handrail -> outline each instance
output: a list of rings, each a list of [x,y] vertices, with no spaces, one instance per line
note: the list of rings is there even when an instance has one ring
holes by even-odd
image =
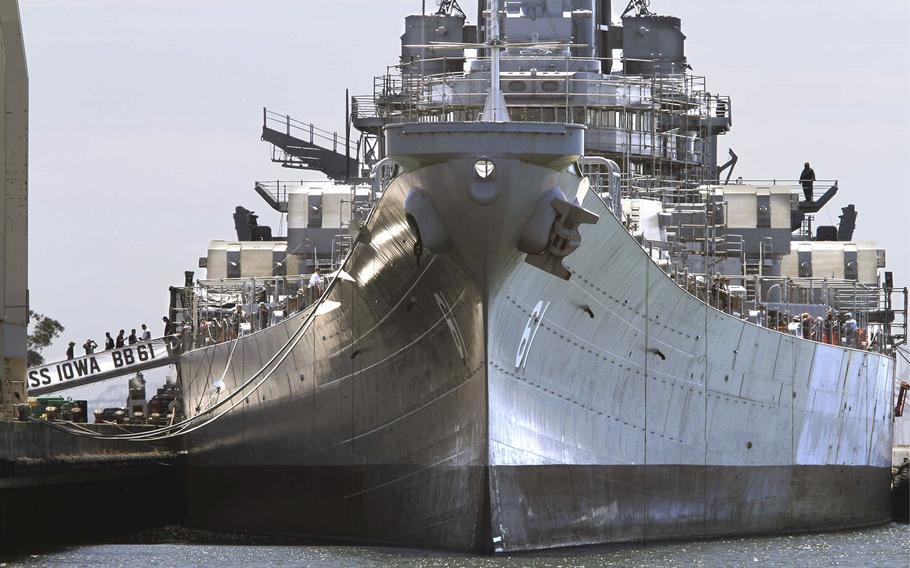
[[[811,189],[813,201],[800,203],[800,210],[806,213],[815,213],[826,205],[834,196],[839,188],[839,180],[834,179],[830,180],[813,180]],[[790,188],[792,193],[803,195],[805,188],[801,180],[787,179],[757,179],[749,180],[740,178],[731,181],[719,182],[712,182],[711,185],[721,187],[744,185],[781,186]]]
[[[796,179],[778,178],[750,179],[738,178],[728,183],[716,183],[711,185],[768,185],[781,186],[781,185],[802,187],[802,181]],[[838,179],[816,179],[813,184],[824,185],[838,185]]]
[[[264,194],[270,195],[269,204],[274,208],[273,202],[278,204],[280,211],[280,205],[287,202],[289,190],[299,187],[306,184],[307,180],[273,180],[269,181],[254,181],[254,189],[261,195]]]
[[[346,139],[344,134],[340,134],[336,131],[330,131],[317,127],[313,123],[309,123],[295,119],[288,115],[275,112],[263,107],[263,129],[267,128],[281,132],[312,144],[321,146],[331,144],[332,152],[343,153]],[[350,155],[355,156],[357,148],[355,143],[346,144]]]
[[[352,97],[352,115],[361,118],[376,118],[380,117],[379,109],[375,101],[374,95],[357,95]]]
[[[592,79],[579,77],[556,68],[513,78],[527,87],[513,92],[507,83],[504,93],[513,121],[582,123],[589,127],[588,145],[595,154],[605,144],[610,147],[609,153],[627,169],[630,161],[654,160],[676,164],[684,170],[688,183],[697,185],[712,175],[705,162],[704,139],[688,131],[700,131],[709,119],[723,118],[729,124],[733,123],[730,97],[709,94],[705,89],[701,78],[683,74],[666,77],[605,76]],[[403,72],[407,65],[374,78],[373,101],[382,124],[418,122],[474,121],[479,117],[487,97],[489,79],[482,76],[472,77],[462,72],[431,75]],[[373,118],[374,110],[368,107],[354,117]],[[660,117],[673,117],[670,126],[659,126],[668,123]],[[504,73],[503,81],[510,80],[509,73]]]
[[[629,92],[626,96],[642,97],[641,106],[646,106],[651,98],[662,100],[666,105],[689,108],[704,107],[706,116],[730,117],[732,109],[730,97],[707,93],[692,86],[691,76],[668,77],[659,78],[632,76],[604,76],[594,79],[576,77],[573,72],[556,69],[511,78],[508,71],[502,75],[504,79],[519,80],[532,83],[569,82],[573,85],[593,84],[598,86],[622,89],[639,89],[640,93]],[[477,87],[459,91],[458,95],[465,97],[481,97],[486,94],[489,78],[470,77],[463,72],[450,73],[433,75],[407,74],[388,74],[374,78],[373,100],[380,105],[387,96],[392,95],[398,99],[409,97],[420,103],[422,96],[438,94],[438,87],[451,87],[455,85],[477,85]],[[574,97],[606,96],[605,92],[587,93],[585,89],[569,89],[569,93]],[[527,95],[527,91],[517,92],[506,90],[504,94],[511,97]],[[566,88],[537,94],[566,95]],[[617,100],[616,106],[629,106],[627,101]],[[365,99],[369,95],[360,95]],[[472,101],[471,106],[478,104]]]
[[[895,347],[901,345],[907,329],[906,307],[902,310],[892,310],[896,320],[884,324],[881,319],[887,306],[887,292],[881,288],[865,286],[853,281],[831,279],[768,277],[753,275],[710,276],[702,273],[674,272],[669,275],[679,286],[713,308],[751,320],[765,327],[818,342],[892,355]],[[743,287],[730,285],[733,281],[773,284],[767,289],[771,297],[777,296],[777,301],[760,301],[737,295],[736,288],[744,291]],[[819,303],[812,298],[793,297],[793,283],[809,280],[809,287],[798,287],[797,291],[820,291],[826,293],[826,303]],[[837,302],[837,293],[850,294],[853,303]],[[835,297],[835,303],[827,302],[833,290]],[[812,286],[817,280],[822,286]],[[827,313],[831,318],[823,318]]]

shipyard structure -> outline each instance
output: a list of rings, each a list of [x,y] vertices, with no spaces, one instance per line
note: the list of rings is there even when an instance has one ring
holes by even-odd
[[[258,181],[252,187],[281,220],[274,230],[243,205],[233,209],[237,239],[213,241],[198,263],[205,275],[188,272],[171,290],[165,347],[179,370],[176,404],[185,418],[143,433],[101,434],[55,422],[54,429],[98,441],[178,444],[185,453],[187,525],[214,530],[486,552],[506,552],[585,544],[843,529],[887,522],[893,422],[905,394],[894,381],[895,353],[906,341],[907,292],[894,286],[883,249],[854,237],[859,212],[844,206],[837,227],[818,224],[815,216],[843,189],[836,180],[817,180],[808,163],[800,180],[743,180],[734,175],[738,156],[721,142],[733,125],[733,101],[690,70],[681,19],[652,12],[646,0],[615,6],[604,0],[516,0],[479,2],[474,24],[456,0],[405,18],[399,60],[376,76],[370,93],[345,97],[347,123],[340,133],[263,108],[261,136],[276,164],[324,173],[324,181]]]
[[[27,230],[28,224],[27,206],[28,118],[28,78],[21,24],[17,2],[13,0],[1,0],[0,5],[0,105],[4,112],[0,120],[0,230],[0,355],[0,421],[14,418],[15,405],[24,402],[26,397],[25,383],[27,350],[26,343],[28,320],[27,268],[28,264]]]

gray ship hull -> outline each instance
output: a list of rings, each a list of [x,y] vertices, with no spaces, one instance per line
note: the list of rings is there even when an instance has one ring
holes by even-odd
[[[404,544],[452,549],[482,549],[488,545],[486,392],[482,300],[471,280],[452,257],[424,257],[419,267],[412,253],[413,241],[403,217],[401,192],[388,191],[373,218],[373,244],[356,248],[347,270],[358,283],[336,280],[326,299],[342,304],[337,310],[317,318],[272,377],[246,402],[188,439],[188,516],[190,525],[212,529],[313,537],[344,541]],[[225,395],[264,364],[290,338],[307,315],[301,315],[240,340],[231,358],[229,343],[195,351],[180,358],[180,373],[188,401],[197,401],[203,409],[214,400],[212,386],[227,366]],[[453,343],[453,325],[461,329],[460,351]]]
[[[413,168],[392,182],[370,219],[372,242],[356,246],[345,268],[355,281],[335,280],[324,298],[339,305],[298,332],[306,313],[240,340],[232,355],[229,343],[186,353],[178,364],[190,415],[206,408],[287,348],[290,354],[249,400],[188,438],[188,522],[202,528],[470,551],[512,551],[595,543],[836,529],[888,522],[893,360],[880,355],[809,342],[755,326],[710,308],[672,283],[574,172],[504,158],[498,162],[501,196],[488,221],[483,205],[447,213],[448,223],[462,226],[450,254],[415,257],[403,201],[412,187],[441,186],[458,200],[473,162],[455,159]],[[515,249],[513,225],[520,226],[529,212],[516,206],[530,187],[545,190],[555,185],[601,218],[598,223],[581,227],[582,245],[564,261],[574,276],[567,282],[527,264]],[[225,390],[215,394],[212,386],[224,374]]]

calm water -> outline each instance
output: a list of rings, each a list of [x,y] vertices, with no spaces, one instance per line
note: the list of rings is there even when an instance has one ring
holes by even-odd
[[[571,568],[679,566],[684,567],[776,566],[823,567],[833,566],[902,568],[910,566],[910,525],[893,524],[886,527],[848,532],[764,538],[728,539],[702,542],[600,547],[529,554],[489,557],[386,548],[338,546],[275,546],[183,543],[153,544],[109,544],[79,547],[0,561],[0,567],[142,567],[146,566],[223,568],[228,566],[325,568],[346,567],[385,568],[413,567],[425,568]]]

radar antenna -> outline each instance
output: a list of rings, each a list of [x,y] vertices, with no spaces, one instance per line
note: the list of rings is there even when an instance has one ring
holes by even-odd
[[[653,15],[651,11],[649,10],[650,0],[631,0],[621,16],[624,17],[635,10],[637,16],[644,16]]]
[[[437,16],[449,16],[456,14],[462,17],[466,17],[465,13],[459,5],[457,0],[437,0],[438,9],[436,13]]]

